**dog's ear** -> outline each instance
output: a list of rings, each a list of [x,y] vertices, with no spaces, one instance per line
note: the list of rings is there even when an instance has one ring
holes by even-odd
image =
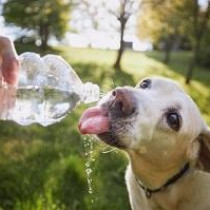
[[[202,133],[199,137],[199,141],[200,145],[199,155],[197,165],[200,169],[205,171],[210,172],[210,128],[206,127]]]

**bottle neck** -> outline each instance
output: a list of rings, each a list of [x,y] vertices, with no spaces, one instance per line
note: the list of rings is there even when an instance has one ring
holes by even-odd
[[[84,84],[83,84],[79,87],[75,87],[75,90],[74,90],[80,97],[81,101],[85,103],[89,103],[94,102],[99,100],[100,90],[98,86],[98,85],[88,82]]]

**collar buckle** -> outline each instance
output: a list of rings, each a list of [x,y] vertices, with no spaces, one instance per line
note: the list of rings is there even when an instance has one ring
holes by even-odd
[[[152,194],[151,190],[147,189],[143,190],[145,191],[145,194],[148,199],[150,199],[150,198]]]

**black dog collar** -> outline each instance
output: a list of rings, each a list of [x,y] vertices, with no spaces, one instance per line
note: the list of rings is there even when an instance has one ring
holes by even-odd
[[[161,187],[157,189],[152,190],[142,185],[139,180],[135,177],[138,184],[144,191],[147,198],[150,198],[152,194],[153,193],[154,193],[158,192],[163,191],[170,185],[174,183],[180,179],[189,169],[190,167],[190,163],[188,163],[190,162],[186,163],[182,169],[175,175],[171,178]]]

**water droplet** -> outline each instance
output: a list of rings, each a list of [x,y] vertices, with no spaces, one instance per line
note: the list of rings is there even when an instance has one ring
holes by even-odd
[[[88,192],[90,196],[90,202],[93,203],[94,203],[94,198],[93,193],[94,195],[93,184],[93,172],[95,159],[94,154],[94,148],[95,138],[93,136],[89,136],[84,138],[83,137],[84,147],[84,153],[86,158],[85,169],[87,177],[88,191]]]

